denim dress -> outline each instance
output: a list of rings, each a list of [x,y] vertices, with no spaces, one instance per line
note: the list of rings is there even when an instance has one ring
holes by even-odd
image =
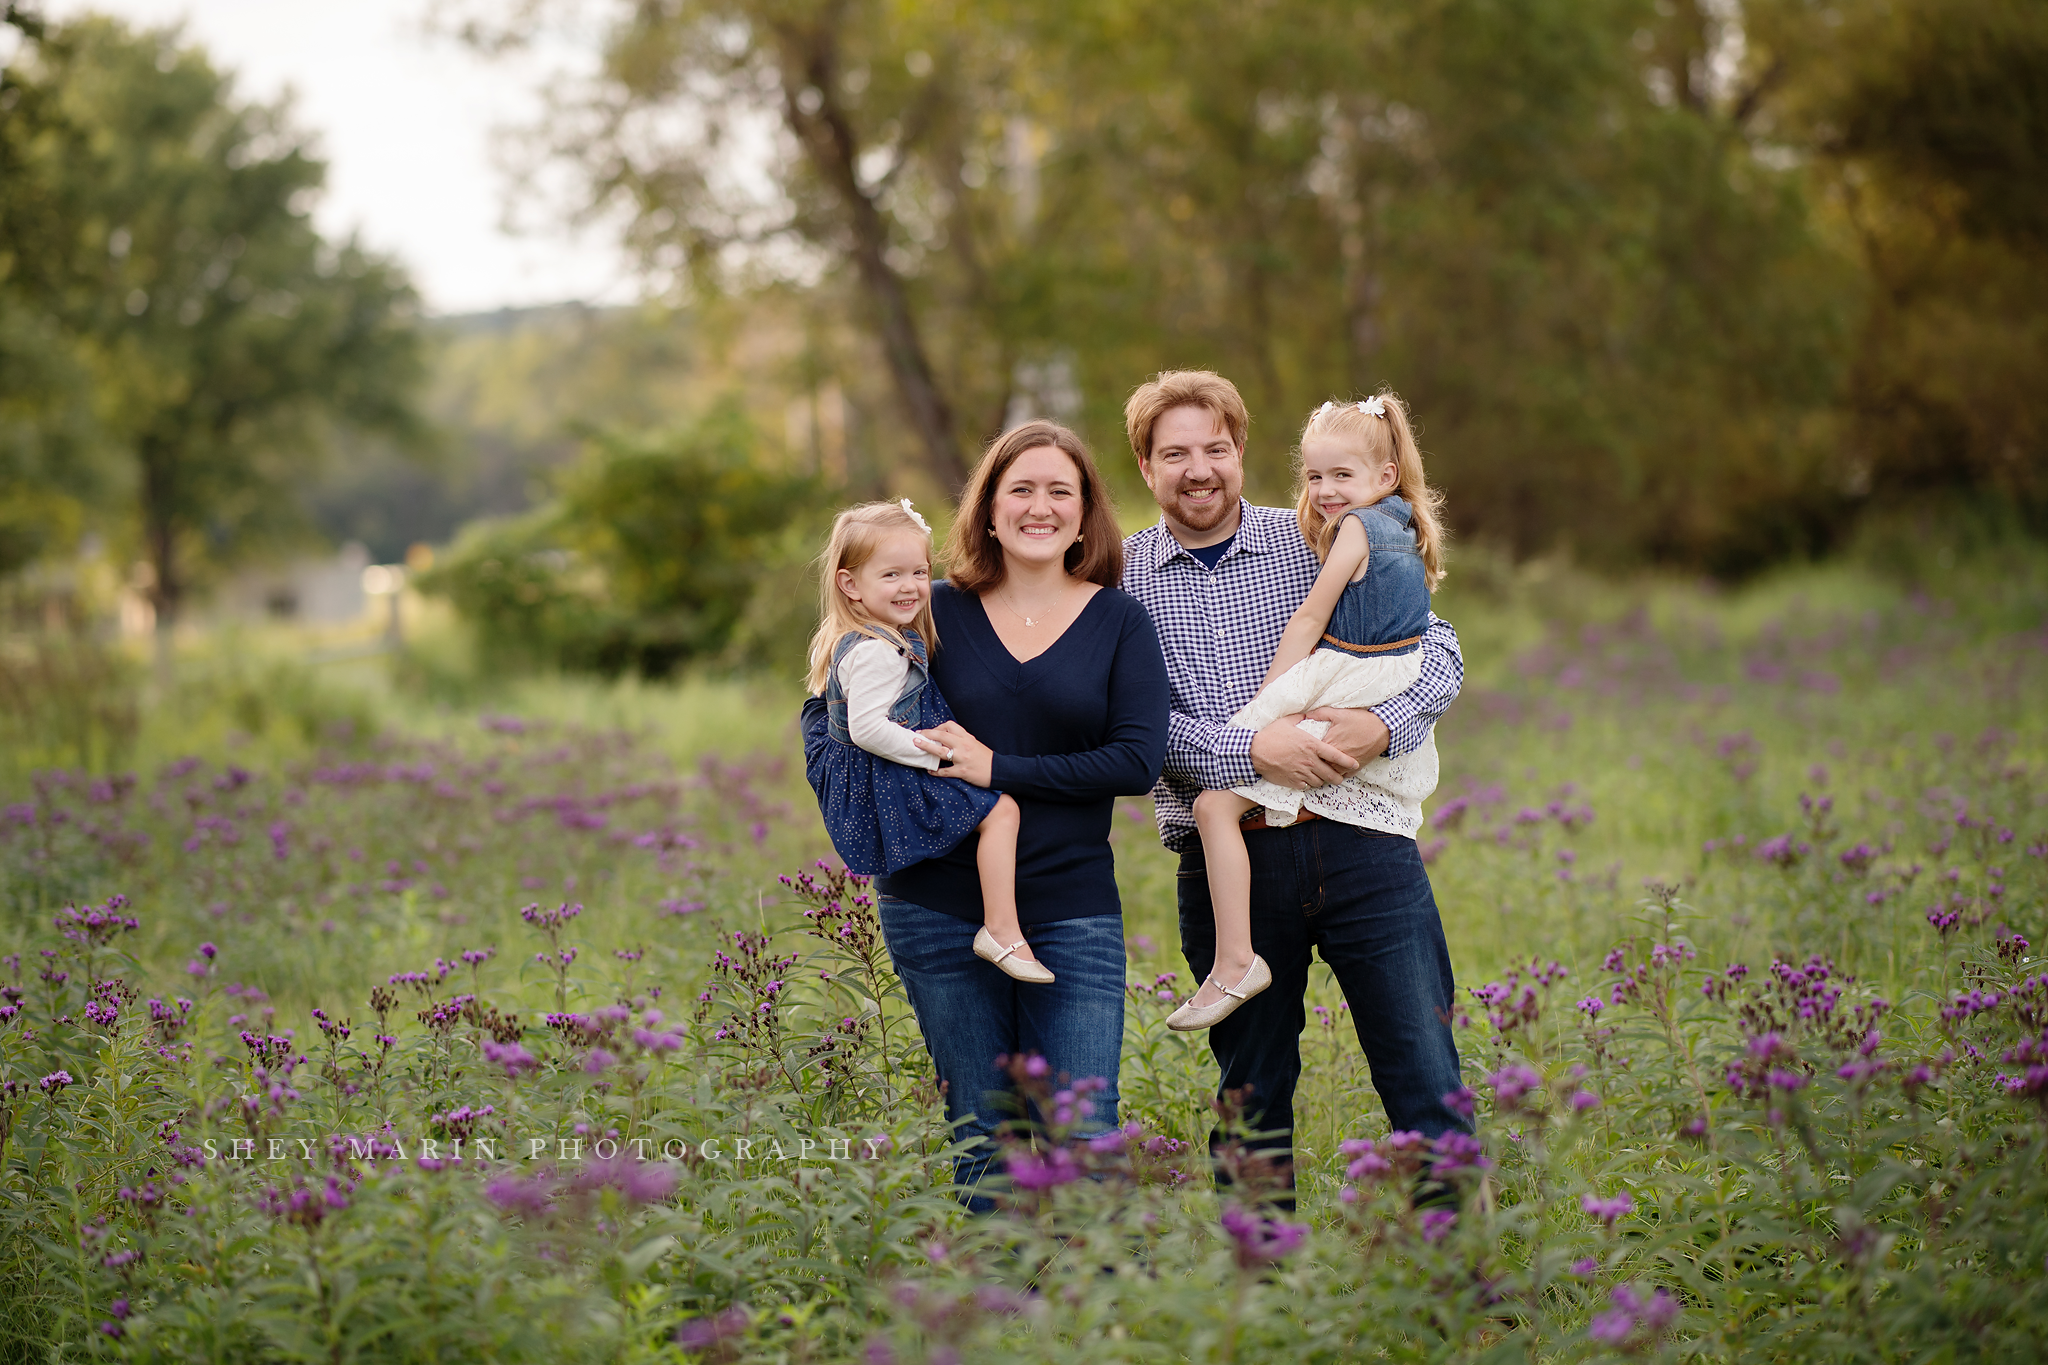
[[[1412,508],[1404,498],[1391,494],[1371,506],[1347,510],[1365,529],[1369,546],[1364,576],[1346,584],[1316,650],[1266,687],[1231,719],[1231,725],[1256,730],[1280,717],[1326,707],[1353,709],[1376,706],[1408,690],[1420,677],[1421,640],[1431,618],[1427,577],[1412,525]],[[1303,793],[1263,780],[1233,791],[1266,807],[1269,826],[1291,825],[1302,808],[1344,823],[1412,837],[1422,822],[1420,802],[1434,791],[1439,773],[1433,736],[1407,755],[1377,758],[1340,783]],[[1327,721],[1303,720],[1300,727],[1319,738],[1329,729]]]
[[[1411,524],[1411,506],[1399,495],[1389,495],[1371,506],[1351,509],[1344,515],[1357,519],[1366,532],[1369,548],[1365,576],[1347,584],[1337,604],[1318,649],[1331,650],[1353,657],[1397,657],[1418,652],[1429,621],[1430,601],[1426,573]]]
[[[846,698],[839,677],[839,664],[855,645],[873,637],[850,631],[836,645],[823,699],[827,714],[828,740],[807,757],[807,777],[817,797],[824,824],[838,854],[850,871],[873,876],[887,875],[951,850],[977,829],[996,804],[1001,794],[874,755],[853,742],[849,732]],[[902,691],[888,711],[889,720],[913,730],[929,730],[954,718],[930,677],[926,646],[914,628],[903,630],[909,669]]]

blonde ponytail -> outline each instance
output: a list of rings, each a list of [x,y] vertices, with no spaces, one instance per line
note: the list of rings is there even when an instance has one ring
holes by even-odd
[[[1427,483],[1422,458],[1404,402],[1390,390],[1382,390],[1370,400],[1342,403],[1326,402],[1309,417],[1300,439],[1333,439],[1361,449],[1371,466],[1395,465],[1397,472],[1396,492],[1411,505],[1411,521],[1429,590],[1434,591],[1444,575],[1445,532],[1441,517],[1442,493]],[[1297,499],[1297,521],[1305,540],[1320,558],[1326,557],[1338,526],[1314,504],[1304,480]]]

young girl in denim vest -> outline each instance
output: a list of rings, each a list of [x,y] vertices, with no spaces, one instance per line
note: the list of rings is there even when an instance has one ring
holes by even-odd
[[[831,841],[851,872],[882,876],[950,850],[978,829],[977,862],[984,903],[984,924],[974,940],[974,951],[1017,980],[1044,985],[1056,978],[1032,956],[1018,921],[1015,886],[1019,807],[1008,796],[934,774],[950,753],[919,734],[954,719],[937,687],[929,680],[929,651],[938,646],[931,611],[931,532],[925,520],[905,500],[858,505],[837,515],[822,559],[820,624],[810,646],[809,689],[826,700],[830,741],[809,773]]]
[[[1229,723],[1255,730],[1279,718],[1325,707],[1360,708],[1378,705],[1409,689],[1419,678],[1421,640],[1430,620],[1430,596],[1442,574],[1442,533],[1436,512],[1442,496],[1428,486],[1404,405],[1385,391],[1361,403],[1325,403],[1310,417],[1301,437],[1301,487],[1296,514],[1302,534],[1324,563],[1314,586],[1289,622],[1258,694]],[[1437,758],[1433,737],[1407,755],[1376,758],[1343,782],[1305,794],[1262,780],[1249,787],[1200,793],[1194,804],[1216,923],[1216,963],[1195,996],[1169,1016],[1169,1027],[1184,1031],[1211,1027],[1272,982],[1270,968],[1252,949],[1250,930],[1250,865],[1241,822],[1262,806],[1267,827],[1292,825],[1305,805],[1319,816],[1373,828],[1419,824],[1419,803],[1436,788]],[[1300,725],[1320,737],[1328,723],[1305,720]]]

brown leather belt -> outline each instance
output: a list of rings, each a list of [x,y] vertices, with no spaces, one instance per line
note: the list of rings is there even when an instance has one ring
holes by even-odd
[[[1355,645],[1341,640],[1333,635],[1326,633],[1322,636],[1322,641],[1334,645],[1347,652],[1361,654],[1373,654],[1400,649],[1421,643],[1422,637],[1414,637],[1379,645]]]
[[[1276,828],[1292,828],[1293,826],[1274,826],[1269,824],[1267,818],[1267,809],[1261,806],[1240,822],[1240,832],[1246,832]],[[1325,818],[1304,806],[1297,813],[1295,825]]]

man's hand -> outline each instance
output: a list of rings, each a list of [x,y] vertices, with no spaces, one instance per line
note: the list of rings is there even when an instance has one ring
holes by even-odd
[[[1291,715],[1275,719],[1256,733],[1249,754],[1257,773],[1268,781],[1296,790],[1309,790],[1339,782],[1361,765],[1344,749],[1318,738],[1298,726],[1303,716]],[[1353,714],[1346,712],[1332,712],[1333,716]]]
[[[1307,719],[1329,722],[1330,727],[1323,737],[1326,744],[1342,749],[1361,765],[1384,755],[1390,745],[1390,731],[1379,716],[1369,709],[1341,709],[1324,707],[1307,713]]]

